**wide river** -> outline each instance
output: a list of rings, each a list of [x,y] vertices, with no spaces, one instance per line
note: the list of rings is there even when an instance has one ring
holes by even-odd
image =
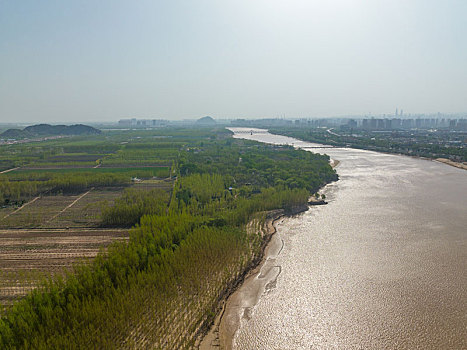
[[[236,349],[467,349],[467,171],[433,161],[352,149],[311,149],[315,152],[325,153],[340,162],[336,169],[340,177],[338,182],[328,185],[324,190],[329,205],[315,207],[296,217],[283,220],[278,226],[277,238],[284,243],[273,260],[277,272],[273,282],[268,284],[252,307],[241,309],[241,323],[232,343]],[[235,137],[277,144],[294,144],[297,148],[317,145],[285,137],[263,133],[235,134]],[[253,278],[261,279],[262,274]]]

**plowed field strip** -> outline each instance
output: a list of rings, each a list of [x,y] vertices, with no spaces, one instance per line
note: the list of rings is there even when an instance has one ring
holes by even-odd
[[[42,237],[46,238],[55,237],[60,237],[64,238],[72,236],[84,237],[89,236],[101,236],[124,237],[128,235],[128,229],[114,229],[110,228],[106,229],[94,228],[74,229],[48,228],[43,229],[0,229],[0,246],[5,238],[22,239],[26,239]]]
[[[107,242],[110,240],[117,240],[128,239],[124,236],[106,235],[99,236],[82,236],[60,237],[44,237],[34,238],[27,240],[20,240],[12,238],[0,239],[0,246],[2,250],[1,254],[8,250],[18,250],[20,249],[29,251],[46,247],[52,248],[60,245],[67,246],[74,246],[83,247],[91,245],[96,245]],[[83,237],[86,237],[86,241],[83,241]]]
[[[70,204],[63,209],[58,213],[55,215],[50,219],[46,222],[50,222],[52,221],[68,209],[72,207],[75,204],[81,199],[91,192],[94,188],[94,187],[88,191],[79,196],[79,197]]]
[[[20,207],[14,211],[10,213],[3,217],[3,219],[5,219],[9,217],[9,216],[18,212],[28,205],[33,203],[41,197],[39,196],[37,197],[36,197],[30,201],[24,204]]]
[[[22,297],[35,287],[44,276],[60,275],[71,269],[74,264],[90,262],[102,249],[107,247],[114,242],[128,239],[128,229],[92,229],[85,228],[81,229],[0,229],[0,304],[10,306],[15,299]]]

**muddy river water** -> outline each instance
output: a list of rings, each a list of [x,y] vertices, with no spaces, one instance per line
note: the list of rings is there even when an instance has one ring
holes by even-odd
[[[341,179],[323,189],[329,204],[315,207],[297,217],[284,219],[278,225],[274,244],[280,246],[270,259],[273,263],[265,273],[255,276],[250,284],[266,276],[271,281],[261,282],[260,294],[250,306],[227,310],[225,319],[236,313],[240,320],[233,341],[233,349],[467,349],[467,171],[433,161],[352,149],[318,149],[313,152],[326,153],[340,162],[336,169]],[[247,133],[234,136],[270,143],[293,144],[297,147],[317,146],[286,137],[262,133]],[[242,298],[240,289],[236,298]]]

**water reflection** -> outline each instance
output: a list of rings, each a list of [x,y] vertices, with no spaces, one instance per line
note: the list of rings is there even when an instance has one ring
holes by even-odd
[[[414,158],[350,149],[313,149],[341,161],[337,169],[341,180],[327,187],[325,191],[329,205],[316,207],[299,217],[284,220],[278,228],[284,247],[275,262],[282,270],[273,289],[264,294],[242,325],[235,338],[235,349],[467,349],[467,188],[467,171],[442,164]],[[288,143],[301,147],[313,144],[275,135],[254,133],[237,136],[269,143]]]

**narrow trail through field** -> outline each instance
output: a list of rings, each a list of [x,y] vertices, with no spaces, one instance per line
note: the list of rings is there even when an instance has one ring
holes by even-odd
[[[89,190],[81,195],[75,200],[70,204],[63,209],[58,213],[55,215],[50,219],[46,222],[48,223],[52,221],[58,217],[59,215],[63,214],[66,210],[70,208],[74,205],[80,200],[88,194],[94,189],[94,187]]]
[[[2,174],[7,173],[18,169],[21,167],[17,167],[9,169],[8,169],[0,172],[0,174]]]
[[[38,196],[36,197],[30,201],[24,204],[20,207],[14,211],[10,213],[3,217],[3,219],[5,219],[9,217],[9,216],[18,212],[28,205],[33,203],[40,198],[42,197]]]

